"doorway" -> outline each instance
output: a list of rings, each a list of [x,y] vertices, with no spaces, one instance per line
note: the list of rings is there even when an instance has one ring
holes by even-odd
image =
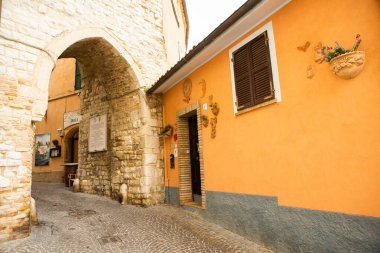
[[[200,166],[199,145],[198,130],[198,126],[197,115],[195,115],[188,118],[189,135],[190,153],[191,173],[192,193],[193,197],[193,201],[200,204],[201,202],[201,187]]]
[[[204,175],[203,149],[202,132],[201,119],[200,121],[201,113],[200,103],[198,102],[188,106],[177,112],[176,123],[177,121],[178,147],[179,181],[179,191],[180,205],[185,205],[203,208],[205,208],[206,204],[205,184]]]
[[[79,132],[79,128],[80,127],[76,126],[67,133],[65,137],[65,145],[66,149],[65,156],[65,163],[78,163],[78,150]]]

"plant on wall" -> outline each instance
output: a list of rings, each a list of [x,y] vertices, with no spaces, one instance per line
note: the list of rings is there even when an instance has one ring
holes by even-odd
[[[212,102],[210,105],[211,110],[214,115],[217,116],[219,114],[219,110],[220,110],[218,106],[217,102]]]
[[[331,62],[332,59],[343,54],[344,54],[356,51],[360,44],[362,40],[359,34],[357,34],[356,37],[356,42],[352,49],[346,49],[341,46],[338,42],[335,42],[335,47],[326,46],[322,47],[322,54],[325,55],[326,60],[327,62]],[[333,51],[330,50],[334,49],[333,50]],[[327,53],[326,51],[327,49]]]
[[[167,125],[164,127],[162,129],[160,133],[160,135],[167,137],[171,137],[172,136],[173,128],[169,123],[168,125]]]
[[[326,46],[322,47],[321,52],[325,60],[330,63],[331,69],[334,74],[344,79],[350,79],[356,77],[362,70],[364,66],[365,57],[365,53],[362,51],[357,51],[358,48],[362,40],[359,34],[356,37],[356,41],[354,45],[351,49],[347,49],[343,47],[337,42],[335,42],[335,47]]]
[[[208,124],[209,124],[209,120],[207,115],[201,115],[201,119],[203,127],[207,128]]]

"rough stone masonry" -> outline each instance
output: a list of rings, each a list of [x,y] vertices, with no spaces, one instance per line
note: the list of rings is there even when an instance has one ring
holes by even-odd
[[[47,109],[48,88],[49,78],[55,62],[60,57],[72,57],[78,60],[82,76],[81,105],[82,121],[80,125],[80,146],[78,174],[83,192],[116,196],[119,187],[123,182],[128,184],[128,202],[135,204],[149,205],[162,202],[164,197],[162,153],[158,133],[162,123],[161,98],[157,96],[147,97],[143,91],[145,85],[153,83],[167,67],[167,63],[162,24],[163,9],[161,0],[121,1],[117,0],[101,1],[103,0],[83,1],[68,0],[64,1],[53,0],[49,1],[2,0],[0,35],[0,241],[24,237],[29,235],[30,228],[29,224],[32,158],[34,141],[34,122],[39,121],[43,118]],[[107,152],[88,153],[88,133],[90,117],[107,114]]]

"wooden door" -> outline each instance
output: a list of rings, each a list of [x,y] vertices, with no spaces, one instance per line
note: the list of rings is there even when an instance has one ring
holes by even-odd
[[[194,194],[201,195],[201,187],[200,166],[199,152],[198,145],[199,147],[198,134],[198,126],[197,117],[196,115],[188,118],[189,130],[190,153],[191,165],[192,188],[193,195]]]

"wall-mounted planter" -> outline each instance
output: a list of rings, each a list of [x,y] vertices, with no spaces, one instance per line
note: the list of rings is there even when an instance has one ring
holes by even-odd
[[[356,51],[348,53],[336,57],[331,60],[330,63],[330,67],[333,73],[339,77],[343,79],[351,79],[355,77],[361,73],[364,67],[365,57],[365,52],[361,51]]]
[[[161,134],[165,137],[171,137],[173,132],[173,131],[174,130],[171,129],[167,130],[167,132]]]
[[[161,130],[160,135],[166,137],[171,137],[173,133],[173,127],[171,125],[167,125]]]
[[[217,107],[215,107],[211,109],[212,113],[216,116],[219,114],[220,109]]]
[[[207,128],[209,124],[209,119],[202,119],[202,124],[204,128]]]

